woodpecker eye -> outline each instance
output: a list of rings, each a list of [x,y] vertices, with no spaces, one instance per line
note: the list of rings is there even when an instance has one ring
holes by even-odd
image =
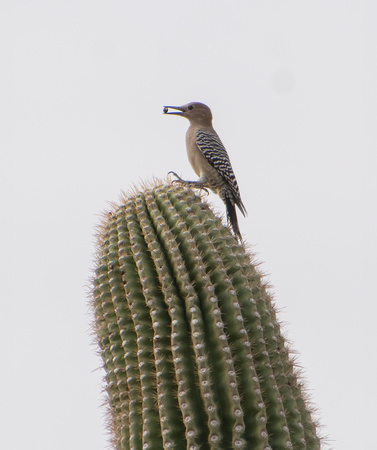
[[[193,105],[189,105],[188,108],[188,110],[191,110],[195,107]]]

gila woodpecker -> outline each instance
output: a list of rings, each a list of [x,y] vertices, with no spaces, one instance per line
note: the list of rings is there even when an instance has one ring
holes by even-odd
[[[186,134],[186,144],[189,161],[195,172],[199,177],[198,181],[187,181],[183,180],[174,172],[169,172],[176,176],[178,182],[200,188],[205,188],[207,187],[220,196],[226,206],[227,218],[236,237],[241,240],[241,235],[238,224],[235,205],[238,207],[244,216],[246,215],[246,210],[242,202],[238,185],[230,161],[228,154],[218,135],[212,126],[212,114],[210,108],[204,104],[196,102],[192,102],[179,107],[165,106],[163,110],[164,114],[170,114],[179,115],[188,119],[190,124]],[[168,111],[172,109],[175,111]]]

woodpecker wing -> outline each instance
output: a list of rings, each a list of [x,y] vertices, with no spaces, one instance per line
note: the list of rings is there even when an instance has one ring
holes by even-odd
[[[238,184],[231,165],[228,153],[225,148],[218,135],[210,132],[198,129],[196,136],[196,143],[199,149],[206,159],[218,172],[227,182],[233,193],[235,202],[244,216],[246,214],[246,210],[241,200]]]

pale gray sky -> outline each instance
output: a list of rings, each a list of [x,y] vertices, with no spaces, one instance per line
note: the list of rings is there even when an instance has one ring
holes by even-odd
[[[100,362],[91,343],[90,322],[86,296],[94,249],[94,231],[101,211],[134,183],[174,170],[187,179],[194,176],[185,153],[184,134],[188,124],[183,118],[162,116],[162,105],[201,101],[212,107],[215,128],[228,149],[249,216],[240,220],[240,227],[274,286],[280,317],[305,369],[307,384],[329,439],[329,450],[367,450],[377,448],[374,433],[377,397],[376,326],[376,282],[377,96],[377,5],[375,1],[272,1],[178,0],[112,1],[3,0],[0,5],[0,178],[2,213],[1,304],[0,327],[1,356],[0,387],[0,448],[10,450],[104,450],[107,445],[102,404]],[[223,210],[220,200],[210,196],[217,208]]]

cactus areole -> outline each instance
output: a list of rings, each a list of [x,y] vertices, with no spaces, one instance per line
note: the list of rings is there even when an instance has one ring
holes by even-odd
[[[312,415],[286,342],[282,336],[273,303],[260,274],[253,264],[250,256],[207,205],[191,189],[166,184],[130,195],[105,215],[99,231],[92,304],[95,316],[95,329],[105,370],[105,386],[108,398],[108,419],[113,449],[191,449],[251,449],[255,450],[320,449],[320,442]]]

